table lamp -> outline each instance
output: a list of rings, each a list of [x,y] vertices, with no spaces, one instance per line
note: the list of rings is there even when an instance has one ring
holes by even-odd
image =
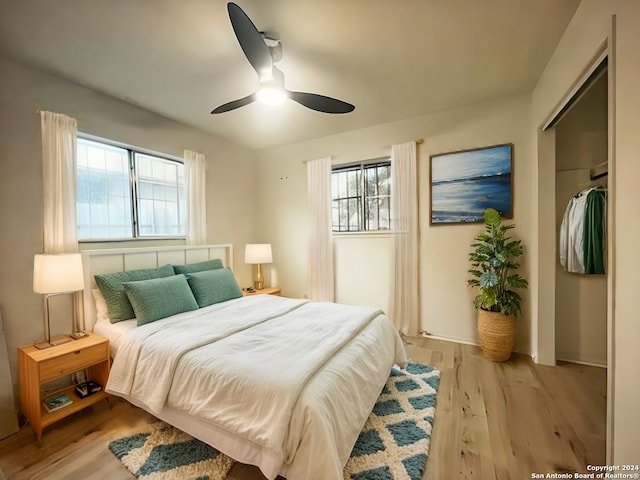
[[[247,244],[245,248],[245,263],[257,265],[254,286],[255,290],[260,290],[264,288],[264,279],[262,269],[262,264],[267,263],[272,263],[272,255],[271,244]]]
[[[35,254],[34,262],[33,290],[37,293],[43,294],[44,313],[43,318],[45,337],[43,341],[34,344],[36,348],[42,349],[69,342],[71,338],[66,335],[52,339],[50,327],[49,300],[52,296],[64,295],[83,290],[84,284],[81,253],[72,253],[70,254]]]

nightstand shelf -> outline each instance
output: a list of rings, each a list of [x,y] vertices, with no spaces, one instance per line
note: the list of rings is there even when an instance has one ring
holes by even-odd
[[[260,295],[275,295],[280,296],[281,294],[281,289],[278,287],[268,287],[258,290],[254,290],[253,292],[249,292],[245,290],[243,290],[243,295],[245,296]]]
[[[55,394],[64,393],[72,399],[73,403],[53,412],[47,412],[42,405],[42,401],[40,402],[41,410],[41,425],[42,429],[52,424],[65,417],[81,410],[104,399],[108,399],[109,395],[103,391],[97,392],[89,396],[82,398],[75,394],[74,389],[75,385],[73,385],[63,389],[40,396],[42,400]]]
[[[74,385],[41,394],[42,385],[63,376],[87,369],[87,378],[96,382],[105,387],[107,382],[110,368],[109,343],[106,338],[91,333],[88,336],[68,343],[41,350],[35,348],[32,344],[24,345],[18,348],[19,371],[20,411],[29,421],[36,434],[38,444],[41,444],[43,429],[51,424],[100,401],[106,399],[111,407],[111,397],[102,390],[82,399],[74,393]],[[47,412],[42,404],[44,399],[63,392],[72,399],[73,403],[53,412]]]

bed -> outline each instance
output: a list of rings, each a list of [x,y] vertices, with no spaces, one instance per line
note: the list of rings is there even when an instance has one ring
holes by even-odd
[[[123,398],[241,462],[258,466],[267,478],[272,479],[279,474],[291,480],[327,480],[343,478],[343,469],[355,442],[394,364],[405,364],[406,356],[401,340],[388,318],[379,310],[266,295],[229,298],[138,325],[140,318],[111,323],[96,304],[95,274],[158,268],[166,264],[195,264],[219,258],[224,267],[232,267],[233,252],[230,245],[88,251],[83,252],[85,272],[85,316],[88,328],[109,338],[114,359],[107,391]],[[213,273],[185,275],[189,280],[212,277]],[[199,303],[197,284],[190,284]],[[175,285],[178,279],[166,279]]]

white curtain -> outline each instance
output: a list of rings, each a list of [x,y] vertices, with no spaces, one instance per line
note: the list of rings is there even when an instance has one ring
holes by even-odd
[[[334,302],[334,271],[333,248],[331,228],[331,159],[327,157],[307,162],[307,170],[308,192],[311,215],[311,231],[309,247],[309,294],[311,300]]]
[[[186,206],[186,240],[188,245],[197,245],[206,244],[206,162],[205,155],[200,153],[188,150],[184,150],[184,164],[185,184]]]
[[[72,253],[78,251],[76,209],[76,158],[77,124],[76,120],[65,115],[42,111],[41,116],[42,144],[44,230],[44,254]]]
[[[404,334],[413,335],[419,334],[419,311],[418,242],[418,203],[416,142],[410,142],[392,146],[391,165],[391,225],[395,235],[395,262],[394,277],[391,288],[390,317],[398,330]]]
[[[73,253],[78,251],[76,206],[77,179],[77,159],[76,155],[77,139],[77,121],[73,118],[60,114],[45,111],[41,111],[42,158],[43,172],[43,201],[44,253],[49,254]],[[82,292],[77,292],[73,295],[74,329],[84,328],[78,322],[83,317],[82,300]]]

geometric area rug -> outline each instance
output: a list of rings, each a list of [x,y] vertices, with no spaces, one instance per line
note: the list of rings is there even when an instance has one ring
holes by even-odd
[[[426,465],[435,412],[436,398],[440,375],[439,370],[426,365],[409,363],[404,371],[395,366],[363,428],[353,449],[344,471],[344,478],[351,480],[421,480]]]
[[[161,421],[146,426],[146,431],[131,436],[115,440],[109,443],[109,449],[136,478],[143,480],[168,480],[177,479],[224,480],[234,463],[233,459],[221,453],[212,447]]]
[[[435,412],[436,396],[439,383],[440,372],[433,367],[410,362],[405,369],[394,368],[362,430],[344,470],[344,480],[420,480],[426,466]],[[137,479],[144,480],[224,480],[235,461],[206,444],[163,422],[159,421],[147,426],[143,432],[110,442],[109,449]]]

